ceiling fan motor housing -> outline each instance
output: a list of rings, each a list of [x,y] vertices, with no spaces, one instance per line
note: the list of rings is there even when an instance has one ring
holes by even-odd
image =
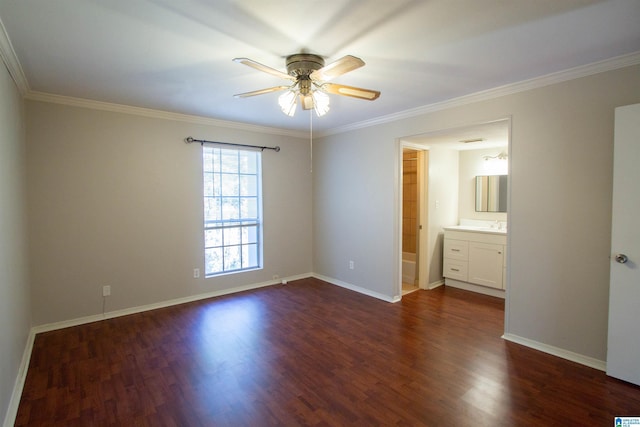
[[[309,76],[314,71],[324,67],[325,63],[324,59],[318,55],[301,53],[303,54],[294,54],[286,57],[286,63],[288,74],[296,77],[301,76]]]

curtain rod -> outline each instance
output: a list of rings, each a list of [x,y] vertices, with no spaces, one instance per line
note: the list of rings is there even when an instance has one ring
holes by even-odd
[[[273,150],[279,152],[281,147],[277,146],[273,147],[261,146],[257,146],[245,144],[222,142],[203,140],[195,139],[190,136],[185,138],[185,142],[189,144],[196,142],[202,145],[206,143],[225,145],[252,148],[256,149],[260,149],[260,151],[264,151],[266,149]]]

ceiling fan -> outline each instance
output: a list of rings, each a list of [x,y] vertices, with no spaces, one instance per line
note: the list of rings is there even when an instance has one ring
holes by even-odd
[[[286,57],[287,74],[247,58],[235,58],[233,61],[249,66],[263,72],[292,81],[292,84],[272,87],[234,95],[237,99],[279,91],[286,90],[279,98],[279,104],[283,112],[290,116],[294,116],[298,99],[300,100],[303,109],[307,110],[314,109],[318,116],[322,116],[329,111],[329,94],[343,95],[371,101],[377,99],[380,95],[379,91],[372,90],[332,83],[327,81],[366,65],[361,59],[350,55],[345,56],[332,63],[325,66],[325,60],[319,55],[307,53],[298,53]]]

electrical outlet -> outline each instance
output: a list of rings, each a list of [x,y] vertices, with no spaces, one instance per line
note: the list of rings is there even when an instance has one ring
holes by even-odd
[[[103,297],[106,297],[111,295],[111,287],[109,285],[105,285],[104,287],[103,285]]]
[[[198,268],[194,268],[193,273],[193,278],[199,278],[200,276],[200,269]]]
[[[284,279],[281,281],[282,285],[286,285],[288,282],[288,281]]]
[[[351,260],[349,262],[349,268],[350,270],[354,270],[355,266],[354,267],[354,262],[355,261]]]

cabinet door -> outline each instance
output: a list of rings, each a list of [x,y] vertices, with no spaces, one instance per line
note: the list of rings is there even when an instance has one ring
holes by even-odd
[[[503,289],[503,246],[501,245],[473,242],[469,242],[469,255],[468,270],[469,282],[494,288]]]

